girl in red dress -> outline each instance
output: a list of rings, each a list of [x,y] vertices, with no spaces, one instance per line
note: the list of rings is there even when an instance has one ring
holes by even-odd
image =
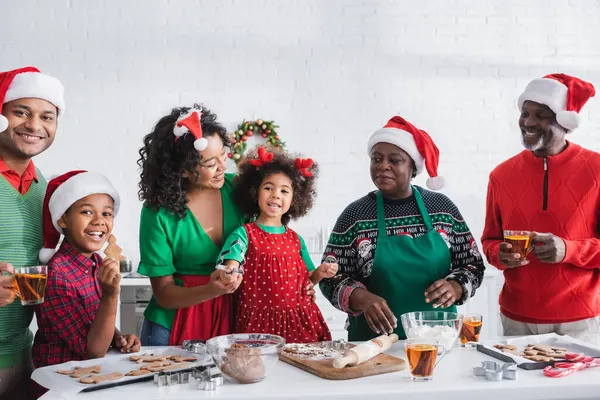
[[[313,265],[303,239],[287,225],[290,220],[305,215],[312,206],[315,195],[315,181],[318,170],[317,165],[310,159],[293,158],[287,153],[270,153],[261,147],[240,163],[234,191],[234,199],[247,215],[256,217],[254,221],[235,230],[228,238],[222,250],[217,268],[220,272],[224,281],[237,279],[243,273],[243,280],[237,292],[237,299],[235,333],[266,333],[280,335],[289,343],[306,343],[331,339],[331,334],[318,307],[303,289],[310,280],[314,285],[324,278],[333,277],[337,272],[337,264],[324,263],[317,268]]]

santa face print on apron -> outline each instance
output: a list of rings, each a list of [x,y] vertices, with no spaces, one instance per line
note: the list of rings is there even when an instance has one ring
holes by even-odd
[[[359,257],[358,262],[358,266],[361,276],[366,278],[370,276],[372,272],[373,261],[372,250],[373,246],[368,238],[362,238],[357,240],[357,250]]]
[[[367,288],[370,292],[384,298],[398,320],[398,327],[394,330],[402,339],[407,338],[400,322],[400,316],[407,312],[433,310],[433,304],[425,302],[425,290],[434,282],[448,275],[451,263],[451,256],[449,246],[440,233],[434,229],[431,220],[419,191],[413,186],[412,190],[427,231],[421,236],[402,235],[388,236],[386,232],[386,223],[384,215],[384,201],[381,192],[377,192],[377,209],[378,231],[377,243],[372,266],[372,271],[369,277]],[[364,316],[350,317],[349,334],[349,341],[361,341],[368,340],[378,335],[369,326]],[[455,311],[457,307],[453,306],[445,309],[438,308],[435,310],[446,311]]]

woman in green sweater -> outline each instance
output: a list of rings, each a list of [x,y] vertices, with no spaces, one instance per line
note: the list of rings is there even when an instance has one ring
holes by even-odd
[[[225,174],[228,142],[226,130],[217,120],[217,116],[201,106],[177,108],[159,120],[152,132],[145,137],[138,162],[141,172],[139,196],[145,203],[141,212],[140,231],[140,261],[138,272],[151,278],[153,296],[144,314],[145,318],[141,335],[142,344],[155,346],[180,345],[183,340],[190,339],[206,340],[213,336],[231,333],[233,326],[233,298],[229,294],[236,290],[241,280],[225,284],[215,271],[215,263],[225,238],[244,222],[243,215],[234,204],[232,197],[232,174]]]

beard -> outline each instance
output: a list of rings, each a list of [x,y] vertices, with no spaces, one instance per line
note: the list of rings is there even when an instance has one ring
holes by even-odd
[[[534,143],[530,143],[526,142],[525,138],[527,137],[527,133],[529,133],[528,131],[524,131],[527,132],[522,134],[522,143],[525,148],[530,151],[534,152],[539,150],[543,147],[544,143],[544,140],[548,137],[544,134],[539,134],[539,136],[538,140]]]
[[[534,152],[542,150],[548,150],[555,138],[560,137],[565,133],[564,128],[554,124],[549,127],[549,129],[544,131],[536,129],[528,129],[521,126],[522,139],[522,143],[525,148],[530,151]],[[526,141],[526,138],[533,135],[538,135],[537,140],[533,143]]]

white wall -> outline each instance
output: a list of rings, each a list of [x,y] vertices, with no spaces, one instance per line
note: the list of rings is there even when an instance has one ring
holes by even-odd
[[[135,258],[140,203],[137,199],[137,152],[149,128],[171,107],[203,101],[232,131],[243,118],[263,117],[281,124],[281,135],[291,150],[303,152],[320,162],[319,199],[310,216],[295,225],[306,237],[325,224],[332,225],[345,205],[371,189],[365,145],[369,134],[397,112],[433,136],[442,152],[441,173],[447,180],[447,192],[458,205],[477,237],[482,232],[487,176],[493,166],[520,150],[515,100],[528,81],[554,71],[575,74],[600,86],[600,1],[554,0],[535,1],[483,0],[396,1],[322,0],[179,1],[169,0],[123,1],[25,0],[0,2],[0,71],[31,64],[60,78],[66,86],[67,113],[60,120],[59,134],[52,148],[35,160],[47,176],[80,167],[108,174],[123,196],[123,206],[115,231],[126,253]],[[571,136],[575,142],[596,150],[600,149],[600,100],[595,98],[586,108],[586,124]]]

